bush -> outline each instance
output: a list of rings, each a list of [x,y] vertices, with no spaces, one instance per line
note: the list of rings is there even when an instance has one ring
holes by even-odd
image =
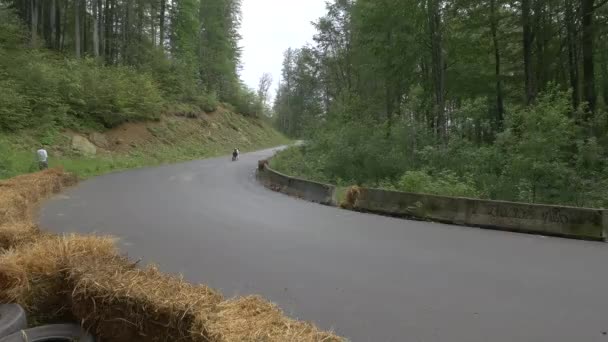
[[[533,106],[514,111],[507,121],[507,129],[498,136],[497,146],[506,153],[504,168],[501,174],[501,181],[511,190],[503,193],[501,197],[522,201],[540,203],[566,203],[570,202],[569,195],[574,191],[570,187],[572,177],[577,173],[572,167],[572,158],[576,148],[575,138],[577,134],[577,128],[574,121],[569,115],[573,112],[569,94],[553,89],[538,96],[537,103]]]
[[[25,128],[47,126],[100,126],[111,127],[130,120],[146,120],[158,118],[164,101],[158,86],[149,74],[129,67],[113,66],[104,66],[92,59],[66,59],[61,54],[42,49],[27,48],[25,32],[14,15],[4,8],[0,8],[0,68],[0,129],[4,131],[13,131]]]
[[[320,181],[328,181],[324,176],[320,166],[319,160],[311,159],[312,156],[306,153],[304,149],[299,147],[292,147],[278,153],[271,161],[271,167],[276,169],[278,171],[289,175],[309,179],[314,179]]]
[[[0,70],[5,69],[6,80],[0,81],[0,91],[10,96],[3,96],[0,101],[0,128],[6,131],[49,124],[61,126],[99,126],[112,127],[127,121],[158,119],[164,102],[158,89],[151,76],[126,67],[113,66],[109,67],[99,65],[92,59],[74,60],[59,60],[56,55],[41,51],[18,51],[0,55]]]
[[[400,179],[397,185],[397,189],[408,192],[431,194],[439,195],[476,198],[480,197],[480,193],[475,187],[470,177],[461,179],[453,173],[449,171],[444,171],[438,174],[434,177],[423,171],[407,171]]]
[[[194,102],[200,109],[207,113],[210,113],[216,111],[219,105],[219,102],[215,93],[211,93],[207,94],[202,93],[195,97]]]
[[[234,110],[238,113],[243,115],[248,116],[256,117],[263,113],[264,109],[262,102],[254,92],[243,85],[240,85],[235,92],[234,96],[230,96],[229,100],[234,106]]]
[[[30,119],[31,113],[31,109],[29,106],[28,100],[18,92],[17,93],[15,83],[9,80],[0,81],[0,102],[0,129],[7,131],[14,131],[25,127]]]

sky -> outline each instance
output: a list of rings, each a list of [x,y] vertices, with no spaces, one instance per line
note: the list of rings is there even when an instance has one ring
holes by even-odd
[[[257,89],[258,82],[263,73],[268,72],[273,76],[273,85],[269,94],[274,97],[280,78],[284,51],[290,47],[299,48],[308,43],[312,43],[315,31],[311,23],[325,14],[325,0],[242,0],[242,24],[241,31],[242,39],[239,45],[243,48],[241,78],[250,88]]]

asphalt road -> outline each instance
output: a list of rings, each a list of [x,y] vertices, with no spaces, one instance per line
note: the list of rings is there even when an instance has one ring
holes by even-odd
[[[120,236],[122,249],[134,258],[143,257],[144,261],[158,263],[164,271],[182,273],[189,281],[206,283],[228,295],[260,294],[277,303],[291,316],[316,322],[323,329],[332,329],[353,341],[472,342],[558,341],[577,342],[608,341],[608,245],[597,243],[410,221],[351,212],[309,203],[267,190],[255,182],[254,171],[258,160],[273,153],[269,150],[242,156],[238,163],[227,157],[106,175],[87,181],[46,203],[41,213],[41,226],[56,232],[98,232]]]

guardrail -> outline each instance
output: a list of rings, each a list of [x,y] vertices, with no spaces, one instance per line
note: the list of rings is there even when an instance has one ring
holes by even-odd
[[[359,188],[352,208],[356,210],[397,216],[410,217],[447,223],[462,225],[563,237],[581,239],[605,241],[608,233],[608,214],[606,210],[509,202],[429,195],[365,188]]]
[[[357,211],[440,222],[445,223],[527,233],[587,240],[606,241],[608,237],[608,210],[560,206],[544,205],[431,195],[367,188],[353,187],[347,194],[346,208]],[[257,174],[264,185],[274,190],[314,202],[334,206],[338,205],[336,186],[288,176],[270,168],[267,161],[260,161]]]
[[[311,181],[285,175],[269,167],[267,161],[261,161],[256,174],[258,179],[266,186],[272,190],[277,191],[313,202],[333,206],[337,206],[336,193],[336,187],[332,185]]]

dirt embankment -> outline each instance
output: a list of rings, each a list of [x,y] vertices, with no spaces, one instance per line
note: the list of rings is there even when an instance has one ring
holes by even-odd
[[[76,178],[59,170],[53,169],[0,182],[0,303],[19,303],[26,308],[30,316],[30,323],[42,323],[69,320],[80,322],[106,341],[189,341],[222,342],[252,341],[300,341],[305,342],[328,341],[344,341],[340,337],[319,330],[311,324],[287,318],[276,306],[257,296],[226,299],[218,292],[206,286],[187,283],[181,277],[163,274],[153,266],[141,268],[117,251],[113,237],[82,235],[57,236],[41,232],[32,221],[33,215],[40,201],[67,186],[75,184]]]

